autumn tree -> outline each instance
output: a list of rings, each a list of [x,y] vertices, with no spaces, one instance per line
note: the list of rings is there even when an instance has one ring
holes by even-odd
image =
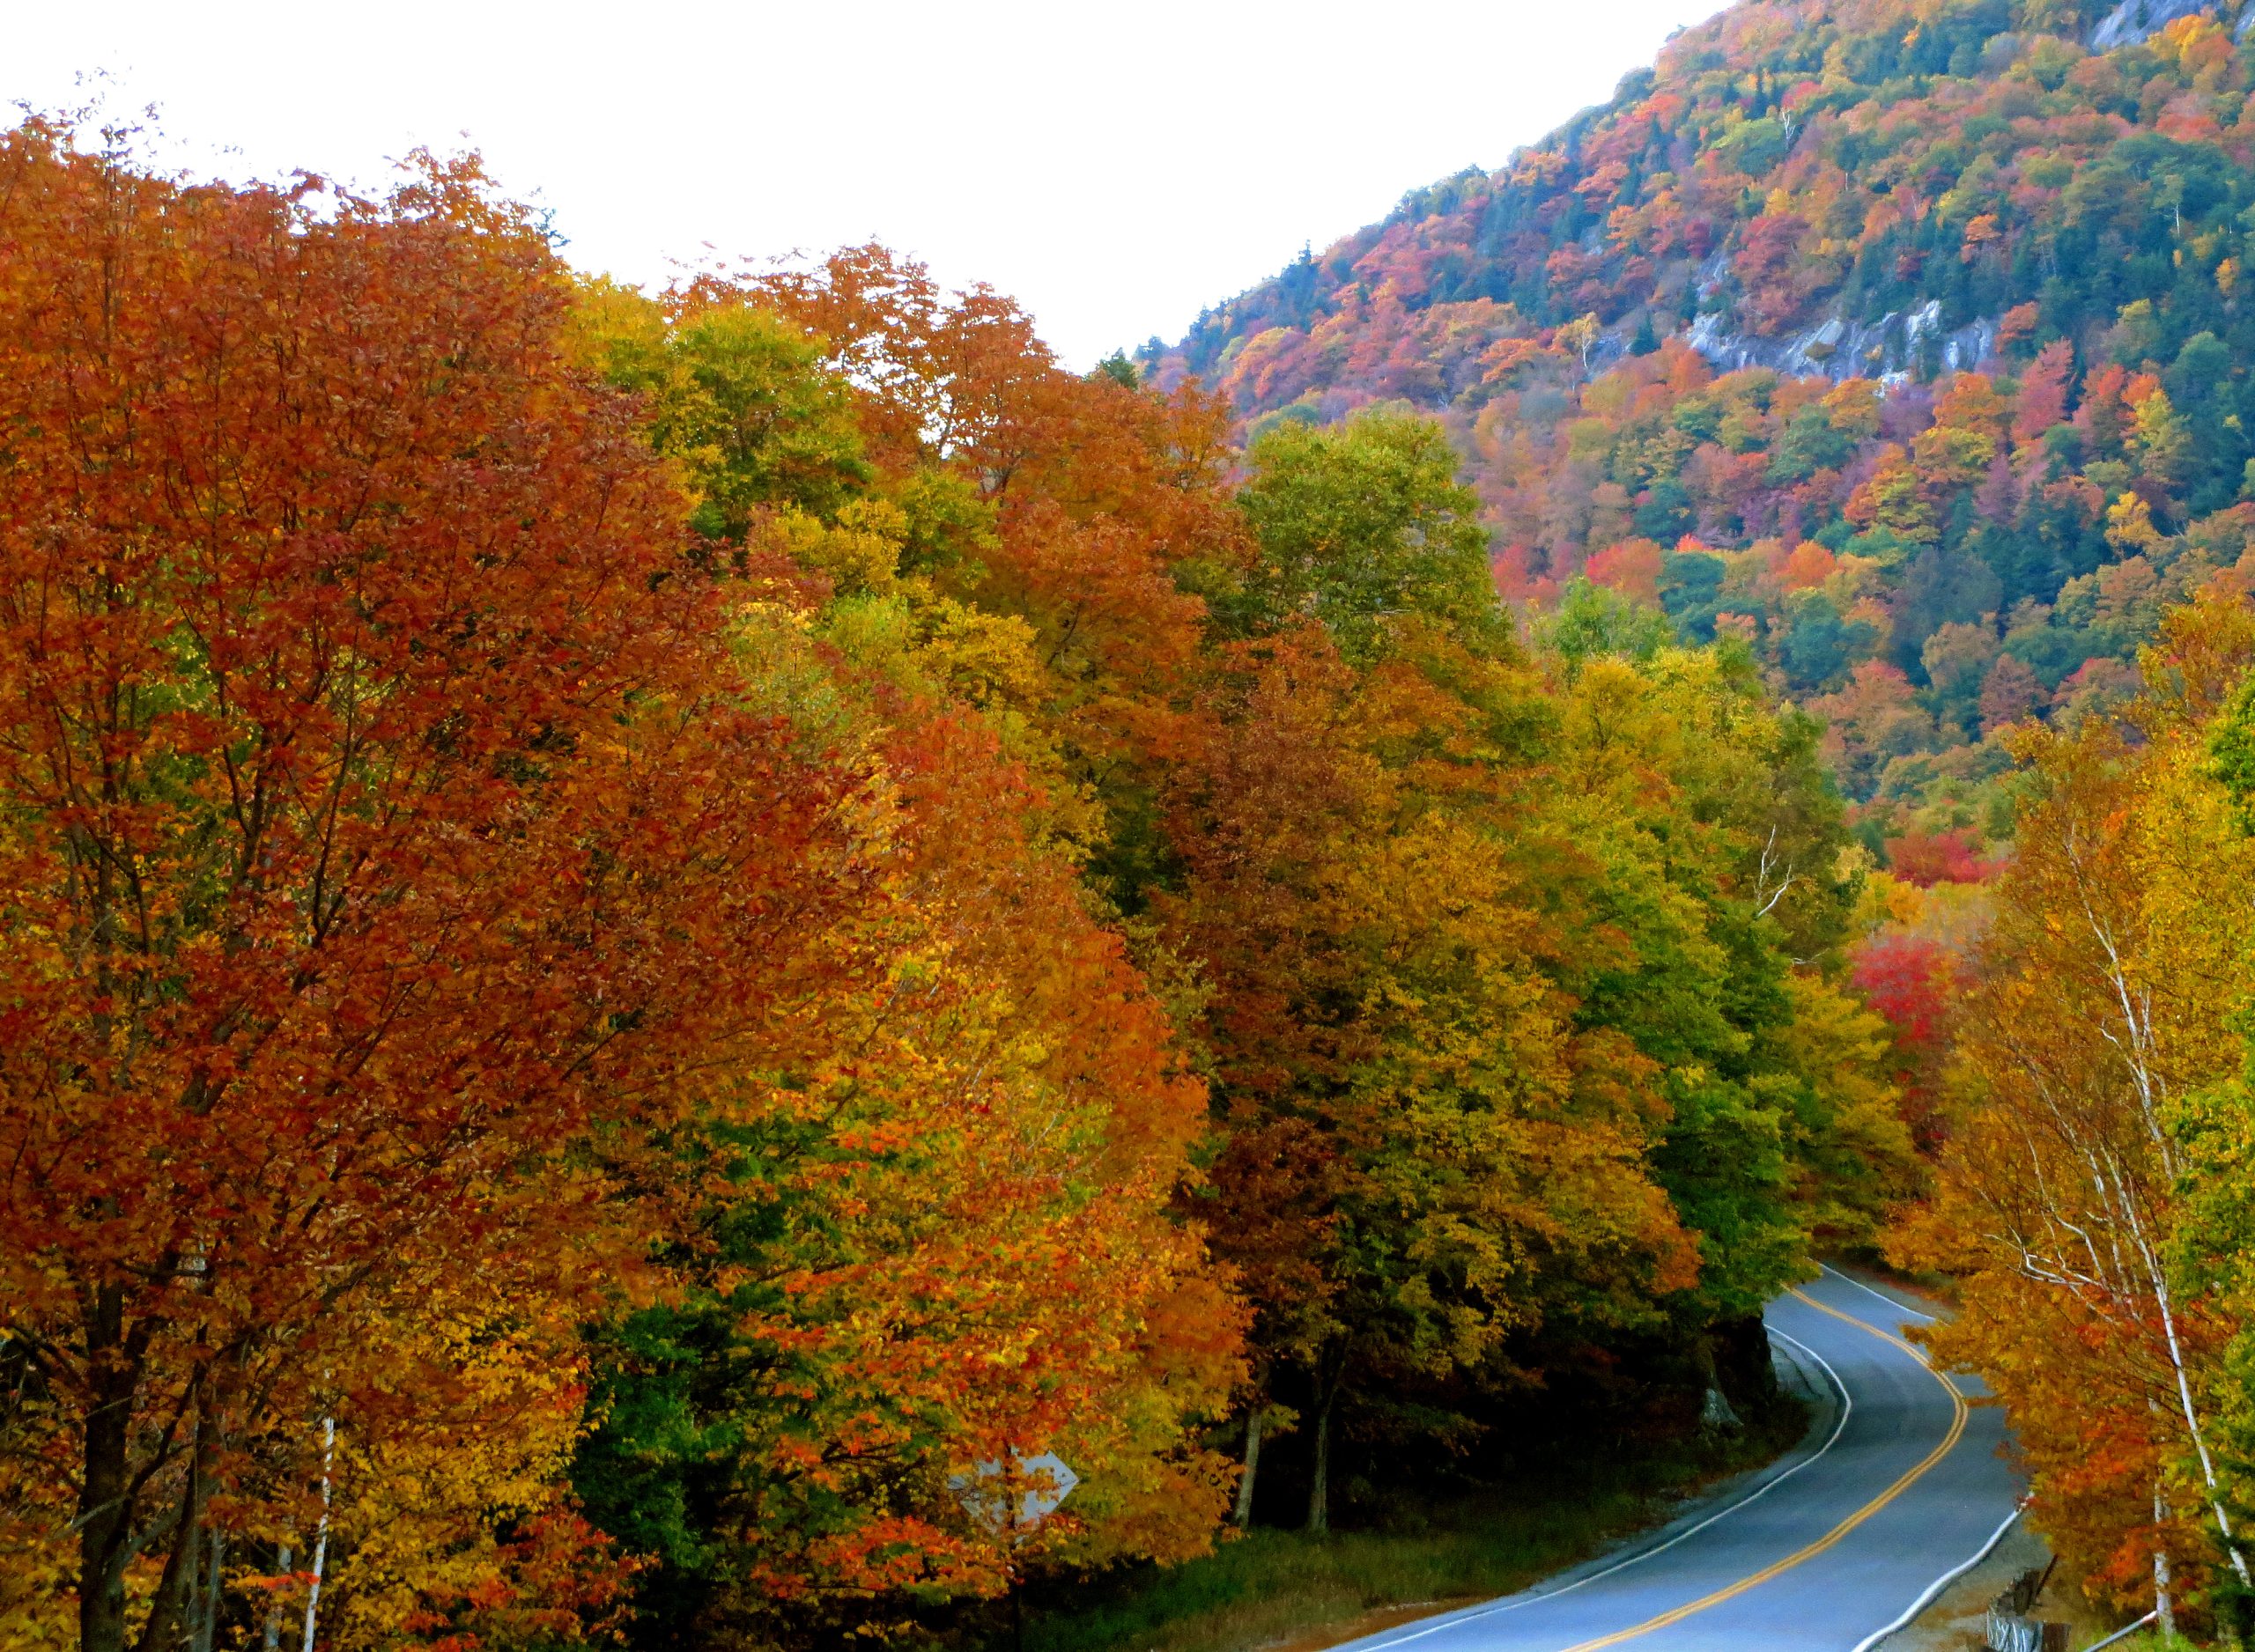
[[[1334,1416],[1344,1400],[1363,1428],[1417,1427],[1462,1442],[1481,1425],[1436,1405],[1423,1424],[1387,1422],[1388,1395],[1515,1383],[1512,1349],[1552,1324],[1596,1339],[1680,1334],[1697,1349],[1719,1322],[1742,1324],[1801,1269],[1815,1228],[1868,1232],[1908,1153],[1877,1063],[1879,1026],[1820,977],[1796,978],[1784,948],[1820,959],[1837,945],[1846,891],[1835,873],[1839,811],[1817,765],[1815,726],[1770,713],[1744,659],[1665,652],[1646,616],[1593,586],[1534,654],[1513,639],[1492,594],[1459,612],[1448,564],[1413,579],[1429,530],[1460,498],[1445,467],[1366,486],[1385,456],[1423,450],[1412,432],[1369,421],[1313,441],[1254,447],[1246,504],[1268,565],[1315,570],[1327,583],[1298,620],[1224,649],[1208,711],[1218,728],[1202,764],[1179,778],[1174,835],[1186,878],[1161,908],[1213,985],[1204,1018],[1224,1141],[1207,1203],[1217,1247],[1245,1278],[1271,1384],[1247,1411],[1247,1459],[1272,1402],[1303,1411],[1312,1438],[1311,1525],[1326,1523]],[[1390,579],[1392,594],[1358,608],[1353,594]]]
[[[1083,802],[1079,845],[1106,898],[1130,912],[1163,870],[1157,797],[1165,771],[1195,737],[1188,719],[1210,607],[1240,589],[1251,551],[1225,483],[1232,457],[1226,406],[1189,385],[1162,393],[1100,372],[1082,377],[1062,370],[1018,306],[984,287],[949,296],[921,267],[871,246],[838,253],[816,268],[702,280],[681,297],[686,310],[744,302],[770,308],[823,343],[823,362],[859,387],[855,406],[882,496],[906,519],[899,572],[924,577],[935,595],[965,612],[1027,626],[1037,666],[1015,708],[1062,763],[1055,803]]]
[[[1240,1316],[1205,1265],[1198,1231],[1168,1215],[1203,1118],[1203,1095],[1121,938],[1097,926],[1074,874],[1120,841],[1127,782],[1170,726],[1185,650],[1165,639],[1200,613],[1160,554],[1187,554],[1210,471],[1194,404],[1061,373],[1000,301],[944,302],[920,272],[869,249],[831,261],[821,282],[706,283],[662,302],[590,289],[578,322],[588,360],[644,395],[648,439],[680,464],[696,497],[742,501],[700,555],[741,595],[737,648],[746,677],[810,748],[873,766],[888,877],[825,943],[867,966],[806,1006],[808,1063],[760,1075],[759,1102],[701,1112],[668,1137],[672,1223],[651,1257],[667,1297],[617,1316],[596,1338],[603,1419],[576,1467],[594,1518],[657,1562],[637,1583],[638,1636],[746,1641],[900,1627],[913,1602],[999,1592],[1032,1566],[1192,1554],[1208,1541],[1227,1492],[1227,1464],[1191,1436],[1235,1386]],[[1054,1448],[1085,1481],[1035,1545],[981,1528],[956,1494],[963,1477]],[[697,396],[780,410],[735,446],[690,440],[669,407]],[[842,486],[824,500],[788,479],[777,454],[824,451]],[[755,355],[724,346],[739,336],[794,341]]]
[[[997,1591],[1025,1564],[1195,1552],[1226,1501],[1228,1468],[1194,1434],[1237,1383],[1239,1316],[1174,1209],[1204,1099],[1126,941],[1091,913],[1076,874],[1106,830],[1089,752],[1135,752],[1149,724],[1120,690],[1140,589],[1195,615],[1154,549],[1067,667],[1073,618],[1031,594],[979,610],[946,588],[954,556],[1174,544],[1212,473],[1190,405],[971,351],[1063,435],[980,424],[987,442],[1021,441],[1026,525],[968,456],[886,447],[884,396],[852,386],[781,307],[712,295],[667,306],[568,277],[534,227],[464,166],[426,166],[386,201],[166,184],[35,126],[10,138],[2,303],[16,427],[4,494],[2,901],[21,944],[6,955],[4,1345],[12,1383],[0,1507],[39,1583],[0,1607],[41,1626],[74,1604],[82,1647],[204,1649],[299,1616],[309,1643],[573,1641],[633,1620],[729,1641],[899,1624],[904,1602]],[[981,1524],[957,1494],[962,1479],[1054,1447],[1089,1480],[1036,1551]]]
[[[543,237],[464,166],[426,166],[385,201],[161,182],[34,123],[1,145],[0,299],[11,440],[0,524],[0,758],[4,971],[4,1337],[16,1369],[11,1485],[50,1539],[68,1531],[79,1646],[210,1645],[214,1619],[285,1545],[315,1575],[347,1461],[438,1428],[447,1408],[402,1403],[389,1325],[413,1286],[472,1265],[521,1303],[589,1302],[605,1207],[573,1145],[620,1121],[661,1117],[748,1043],[790,1044],[777,1007],[830,966],[795,940],[868,885],[841,805],[855,782],[797,755],[775,721],[736,702],[708,590],[681,578],[680,498],[620,398],[579,380],[558,349],[567,291]]]
[[[2198,1238],[2185,1202],[2205,1158],[2222,1200],[2233,1174],[2216,1153],[2237,1130],[2234,1078],[2244,1055],[2229,1013],[2245,994],[2244,902],[2231,897],[2251,872],[2246,843],[2232,820],[2231,759],[2244,743],[2244,712],[2217,705],[2248,657],[2244,607],[2220,599],[2177,615],[2147,669],[2165,689],[2136,708],[2137,729],[2096,719],[2073,735],[2022,735],[2036,785],[2020,817],[2015,859],[1997,886],[1994,927],[1957,1042],[1963,1079],[1933,1206],[1896,1241],[1899,1254],[1964,1276],[1964,1311],[1934,1335],[1936,1347],[1985,1371],[2004,1396],[2035,1471],[2040,1521],[2088,1570],[2092,1587],[2128,1601],[2145,1592],[2169,1612],[2212,1566],[2244,1586],[2246,1561],[2232,1465],[2221,1449],[2218,1412],[2234,1405],[2222,1361],[2233,1317],[2214,1281],[2230,1242]]]
[[[1364,660],[1373,653],[1385,616],[1419,613],[1467,629],[1494,628],[1498,610],[1485,561],[1487,535],[1477,520],[1477,497],[1457,481],[1458,459],[1441,428],[1431,420],[1371,410],[1331,429],[1287,420],[1256,439],[1247,455],[1253,472],[1238,501],[1260,549],[1261,563],[1246,583],[1243,624],[1272,628],[1304,616],[1320,623],[1350,659]]]

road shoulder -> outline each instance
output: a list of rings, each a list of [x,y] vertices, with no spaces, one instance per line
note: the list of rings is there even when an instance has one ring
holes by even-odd
[[[2019,1521],[1984,1560],[1956,1580],[1904,1629],[1882,1641],[1873,1652],[1978,1652],[1984,1647],[1985,1614],[1989,1604],[2028,1571],[2042,1572],[2052,1564],[2052,1552],[2044,1538]],[[2110,1621],[2095,1613],[2073,1583],[2055,1571],[2034,1616],[2070,1624],[2074,1646],[2087,1646],[2110,1631]]]

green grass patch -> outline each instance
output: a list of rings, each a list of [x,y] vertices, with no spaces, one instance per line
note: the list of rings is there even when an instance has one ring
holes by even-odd
[[[1398,1493],[1365,1529],[1316,1535],[1263,1529],[1223,1543],[1209,1556],[1171,1568],[1141,1567],[1065,1589],[1054,1585],[1025,1616],[1023,1652],[1246,1652],[1270,1646],[1313,1647],[1386,1626],[1389,1613],[1405,1617],[1517,1591],[1674,1514],[1684,1494],[1780,1455],[1806,1432],[1803,1415],[1783,1408],[1772,1425],[1733,1440],[1683,1442],[1643,1457],[1601,1457],[1516,1477],[1511,1485],[1466,1488],[1420,1501]]]

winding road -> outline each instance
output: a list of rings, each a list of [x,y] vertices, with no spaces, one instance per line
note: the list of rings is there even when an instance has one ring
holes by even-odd
[[[2011,1516],[2022,1487],[1999,1450],[2004,1421],[1998,1407],[1969,1407],[1978,1381],[1934,1373],[1899,1332],[1926,1316],[1880,1288],[1828,1268],[1820,1279],[1774,1302],[1765,1314],[1779,1373],[1816,1403],[1818,1421],[1800,1449],[1656,1531],[1522,1593],[1406,1624],[1349,1644],[1344,1652],[1583,1652],[1624,1646],[1644,1652],[1859,1652],[1874,1646],[1937,1582],[1980,1553]]]

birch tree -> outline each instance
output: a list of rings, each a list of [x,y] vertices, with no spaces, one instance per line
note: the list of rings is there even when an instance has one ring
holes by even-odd
[[[2176,1125],[2189,1101],[2232,1074],[2241,1057],[2228,1011],[2243,993],[2255,857],[2229,823],[2197,716],[2151,702],[2145,730],[2090,726],[2071,738],[2036,734],[2022,743],[2036,789],[2020,816],[2017,860],[2000,882],[1984,974],[1960,1037],[1958,1116],[1941,1167],[1936,1201],[1900,1246],[1904,1258],[1950,1266],[1968,1278],[1964,1314],[1934,1336],[1942,1354],[1980,1368],[2006,1397],[2030,1459],[2043,1516],[2097,1582],[2128,1597],[2148,1575],[2165,1593],[2170,1560],[2214,1560],[2244,1585],[2249,1565],[2216,1441],[2214,1397],[2229,1324],[2213,1292],[2187,1288],[2177,1256],[2186,1162]]]

